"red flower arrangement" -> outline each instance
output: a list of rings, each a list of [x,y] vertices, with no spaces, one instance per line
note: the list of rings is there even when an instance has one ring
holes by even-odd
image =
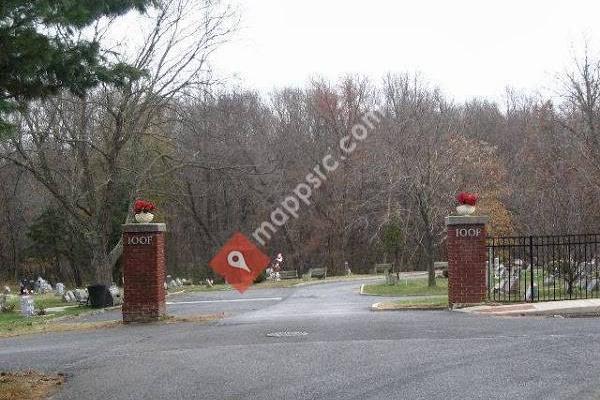
[[[471,193],[467,192],[460,192],[456,197],[458,203],[462,205],[466,205],[475,206],[479,198],[478,194]]]
[[[144,200],[136,200],[134,204],[134,211],[136,214],[143,213],[148,213],[156,210],[156,206],[151,202]]]

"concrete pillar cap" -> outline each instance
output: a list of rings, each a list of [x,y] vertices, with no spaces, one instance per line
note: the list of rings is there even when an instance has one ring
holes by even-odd
[[[450,225],[486,225],[489,221],[489,216],[445,216],[445,222],[447,226]]]
[[[129,224],[122,224],[123,232],[133,233],[150,232],[166,232],[166,223],[131,223]]]

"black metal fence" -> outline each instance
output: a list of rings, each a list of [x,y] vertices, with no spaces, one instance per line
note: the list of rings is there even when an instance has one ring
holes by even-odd
[[[600,297],[600,234],[580,234],[576,235],[500,237],[490,237],[487,242],[488,256],[488,300],[500,302],[544,301]]]

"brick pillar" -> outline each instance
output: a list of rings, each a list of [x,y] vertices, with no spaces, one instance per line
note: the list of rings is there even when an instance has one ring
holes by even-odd
[[[486,239],[486,232],[485,225],[489,218],[485,216],[446,216],[447,236],[448,278],[448,295],[450,307],[466,304],[475,304],[486,301],[487,279],[486,262],[487,258]]]
[[[146,224],[137,223],[123,225],[123,246],[124,303],[122,307],[123,319],[124,323],[133,322],[146,322],[155,321],[166,314],[166,292],[164,288],[165,276],[165,237],[166,225],[161,223],[152,223]]]

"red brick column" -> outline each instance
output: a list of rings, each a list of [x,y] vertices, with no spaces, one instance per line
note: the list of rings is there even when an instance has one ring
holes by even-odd
[[[487,257],[485,225],[489,218],[485,216],[446,216],[447,236],[448,280],[448,292],[449,304],[451,308],[458,305],[483,303],[486,299],[487,283],[487,276],[486,263]]]
[[[123,319],[124,323],[133,322],[148,322],[157,320],[166,314],[166,292],[164,288],[165,276],[165,237],[166,225],[161,223],[139,224],[123,224],[123,246],[124,303],[122,307]]]

